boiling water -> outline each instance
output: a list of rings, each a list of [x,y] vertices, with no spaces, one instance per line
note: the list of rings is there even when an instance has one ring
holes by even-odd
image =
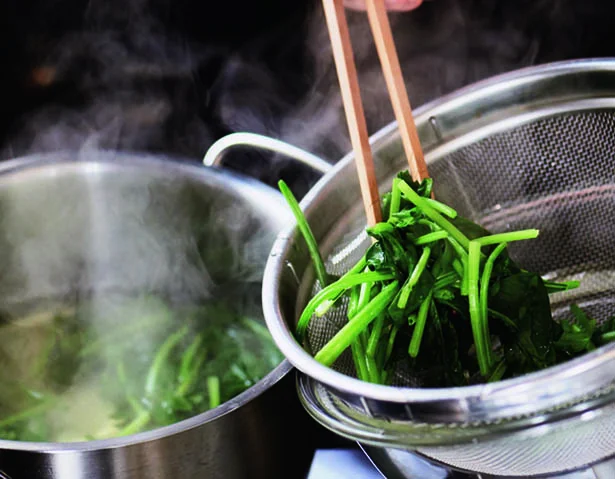
[[[75,302],[72,306],[46,301],[15,315],[0,318],[0,434],[0,438],[23,441],[68,442],[101,439],[131,434],[174,423],[210,409],[230,399],[256,383],[283,360],[263,324],[236,309],[232,310],[222,302],[178,307],[151,296],[132,298],[120,296],[103,296]]]

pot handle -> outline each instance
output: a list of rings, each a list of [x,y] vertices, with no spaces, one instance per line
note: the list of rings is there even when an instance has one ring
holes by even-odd
[[[221,165],[223,156],[228,149],[239,146],[244,147],[254,147],[279,153],[289,157],[325,175],[332,168],[331,164],[317,156],[283,141],[259,134],[240,132],[229,134],[219,139],[212,144],[206,153],[203,160],[204,165],[210,167],[217,167]]]

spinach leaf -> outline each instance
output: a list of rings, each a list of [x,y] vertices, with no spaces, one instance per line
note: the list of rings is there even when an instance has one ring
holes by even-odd
[[[582,310],[576,305],[572,305],[571,310],[575,318],[575,322],[564,320],[560,323],[563,331],[560,337],[555,343],[555,347],[561,352],[571,357],[578,353],[591,351],[596,347],[593,341],[593,337],[596,330],[596,320],[592,319]]]
[[[507,355],[508,369],[510,375],[517,375],[545,368],[554,364],[556,359],[554,345],[560,331],[558,325],[553,321],[547,292],[541,277],[535,273],[525,272],[520,272],[501,278],[498,283],[497,293],[490,297],[490,308],[502,315],[513,319],[517,329],[500,335],[500,340]]]

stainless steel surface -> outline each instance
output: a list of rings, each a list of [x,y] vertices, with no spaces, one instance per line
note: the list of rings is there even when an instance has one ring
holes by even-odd
[[[416,453],[401,449],[372,447],[373,446],[361,446],[365,453],[372,461],[386,479],[491,479],[521,479],[517,477],[495,476],[491,475],[458,471],[429,459]],[[609,460],[590,468],[558,475],[556,479],[610,479],[615,476],[615,460]]]
[[[248,299],[260,309],[260,285],[265,259],[276,234],[290,219],[281,196],[273,189],[239,175],[158,157],[93,151],[21,158],[0,164],[0,242],[2,246],[0,288],[3,310],[14,302],[39,297],[60,297],[81,288],[87,291],[113,288],[139,292],[159,292],[180,302],[199,299],[211,281],[232,283],[236,287],[242,281],[256,285]],[[127,437],[79,443],[31,443],[0,440],[0,477],[15,479],[165,479],[295,477],[308,468],[313,450],[299,447],[292,438],[305,434],[312,439],[320,427],[305,414],[297,399],[291,365],[285,361],[253,387],[215,409],[173,425]],[[238,247],[223,265],[216,259],[223,246],[230,246],[229,235],[239,235]]]
[[[402,449],[384,448],[362,445],[358,445],[370,459],[379,472],[387,479],[402,479],[409,478],[432,479],[481,479],[475,474],[470,474],[454,471],[444,466],[433,463],[417,454]]]
[[[536,226],[542,232],[538,239],[511,247],[511,254],[524,266],[558,280],[580,278],[583,286],[576,292],[553,296],[556,315],[563,314],[572,300],[604,319],[615,313],[615,257],[612,247],[615,193],[615,61],[609,58],[542,65],[493,78],[449,95],[416,111],[416,121],[438,197],[466,216],[496,231]],[[556,475],[602,461],[615,453],[615,344],[608,345],[568,363],[521,377],[491,384],[459,388],[428,389],[374,385],[356,380],[348,370],[337,370],[319,365],[295,340],[292,332],[299,313],[311,294],[314,278],[307,250],[293,226],[279,234],[266,265],[262,298],[267,324],[282,352],[303,374],[300,380],[300,395],[307,409],[319,422],[339,434],[373,446],[412,449],[450,466],[485,474],[515,476]],[[316,184],[301,203],[330,269],[343,272],[366,244],[357,238],[365,223],[354,159],[350,153]],[[406,166],[395,124],[391,124],[372,138],[378,181],[384,194],[395,174]],[[309,333],[311,341],[321,341],[336,331],[333,320]]]

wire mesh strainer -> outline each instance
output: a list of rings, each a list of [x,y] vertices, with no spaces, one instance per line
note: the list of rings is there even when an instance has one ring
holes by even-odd
[[[525,69],[482,82],[416,110],[416,120],[438,199],[494,232],[536,227],[542,231],[538,239],[511,245],[510,254],[521,266],[558,281],[580,279],[581,288],[551,296],[555,317],[563,317],[573,301],[601,321],[615,314],[615,82],[615,60],[603,59],[558,63]],[[280,234],[271,253],[264,277],[263,302],[267,323],[277,344],[290,361],[301,371],[298,390],[306,408],[320,423],[342,435],[370,445],[411,449],[457,468],[500,476],[526,476],[550,474],[580,468],[615,455],[615,344],[608,345],[570,362],[516,379],[465,388],[419,389],[401,379],[395,387],[370,384],[354,379],[352,365],[339,360],[332,369],[320,365],[294,340],[293,331],[298,315],[313,293],[314,277],[307,248],[294,228]],[[352,155],[347,156],[310,191],[301,204],[331,272],[345,272],[363,253],[368,243],[358,181]],[[406,166],[394,123],[372,138],[378,183],[385,192],[395,174]],[[336,333],[344,311],[314,322],[307,333],[311,348],[316,350]]]

